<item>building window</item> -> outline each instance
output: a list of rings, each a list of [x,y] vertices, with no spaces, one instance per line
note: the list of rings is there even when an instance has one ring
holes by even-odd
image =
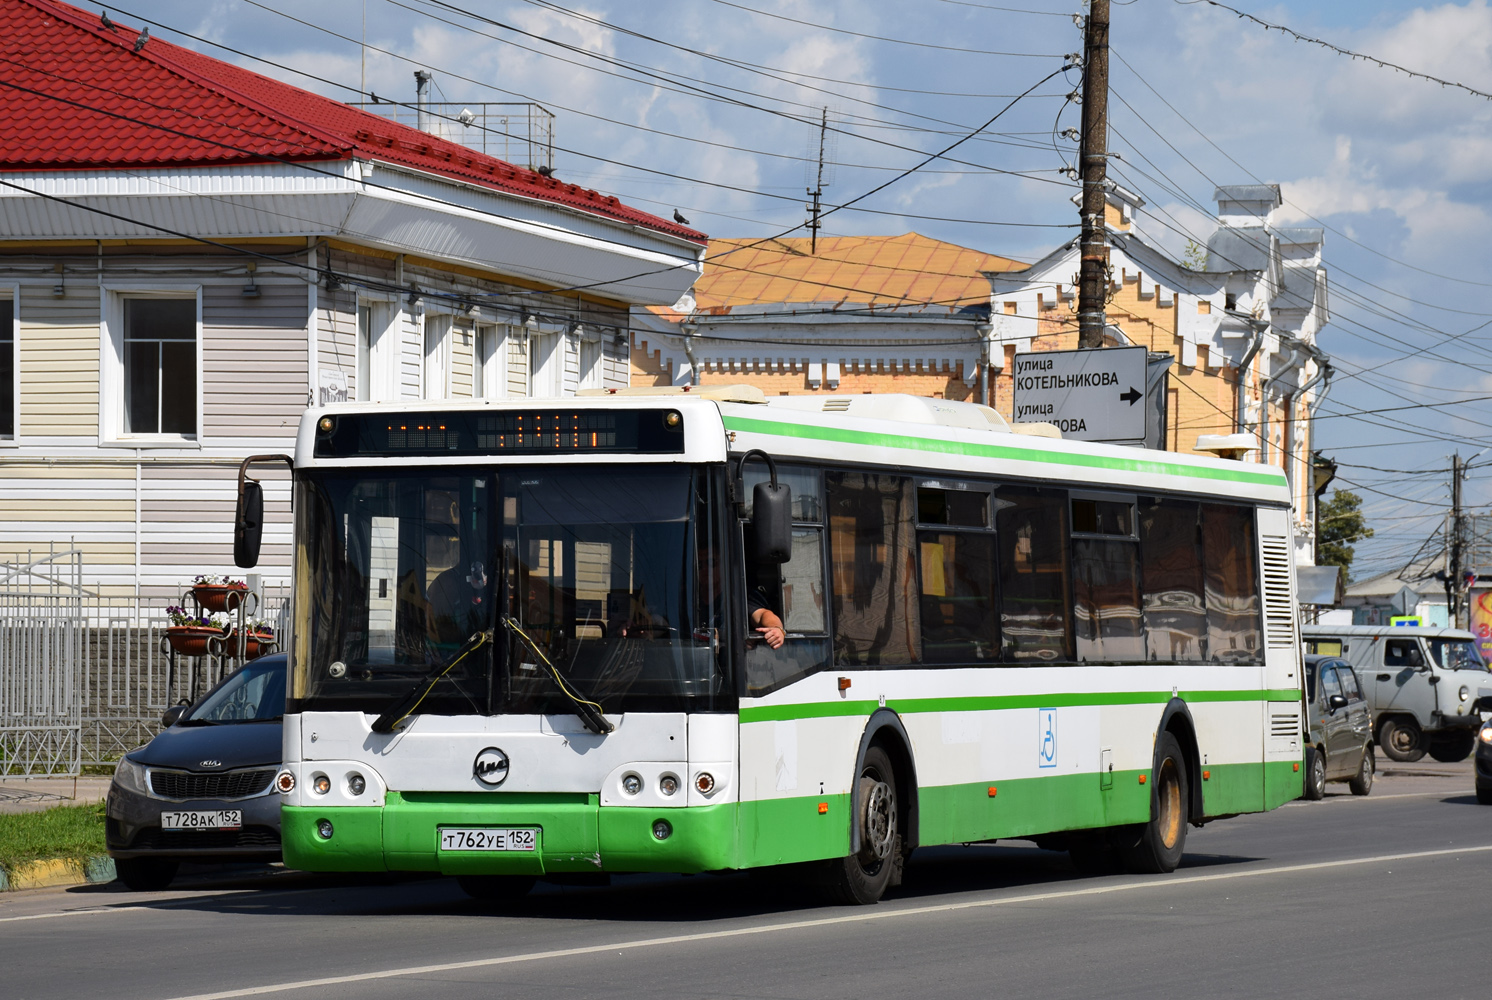
[[[529,370],[531,395],[536,398],[552,398],[562,396],[565,346],[564,339],[558,334],[529,334]]]
[[[579,387],[585,389],[600,388],[604,387],[604,356],[603,345],[599,335],[583,336],[579,343]]]
[[[14,310],[15,304],[13,298],[0,299],[0,439],[14,439],[16,432],[16,390],[18,361],[15,335]]]
[[[359,401],[370,401],[372,397],[371,390],[372,320],[372,306],[365,303],[359,303],[357,309],[355,398]]]
[[[451,336],[452,322],[450,316],[426,315],[424,323],[425,398],[437,400],[448,398],[450,394],[451,356]]]
[[[124,298],[124,432],[129,435],[197,435],[197,305],[195,297],[189,298]]]
[[[501,398],[507,395],[505,383],[505,368],[503,364],[506,348],[505,328],[489,325],[477,325],[473,347],[473,370],[472,393],[474,398]]]

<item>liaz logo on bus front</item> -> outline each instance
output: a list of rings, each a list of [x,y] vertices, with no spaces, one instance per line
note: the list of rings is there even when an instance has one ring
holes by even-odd
[[[474,775],[480,782],[491,787],[499,786],[507,779],[509,768],[509,760],[504,751],[494,747],[488,747],[479,752],[474,761]]]

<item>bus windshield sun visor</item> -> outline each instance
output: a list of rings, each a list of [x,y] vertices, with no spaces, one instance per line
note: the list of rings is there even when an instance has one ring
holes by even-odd
[[[605,735],[614,731],[614,725],[604,717],[602,706],[580,694],[544,652],[540,645],[511,616],[503,616],[502,624],[517,637],[522,644],[539,662],[561,692],[574,705],[576,714],[589,730],[599,735]]]

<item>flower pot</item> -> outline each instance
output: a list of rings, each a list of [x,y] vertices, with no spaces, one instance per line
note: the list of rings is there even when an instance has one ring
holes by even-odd
[[[205,611],[219,613],[236,611],[248,592],[246,584],[229,585],[217,584],[196,584],[192,588],[193,597]]]
[[[179,655],[198,656],[208,655],[208,639],[222,638],[222,632],[214,628],[202,626],[171,626],[166,629],[166,637],[171,649]]]
[[[244,634],[243,645],[244,661],[252,660],[277,650],[276,640],[273,635],[251,632]],[[236,658],[239,654],[239,637],[237,631],[231,631],[221,637],[221,642],[213,644],[215,654]]]

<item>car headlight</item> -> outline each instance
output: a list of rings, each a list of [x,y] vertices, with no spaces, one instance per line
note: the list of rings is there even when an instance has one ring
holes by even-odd
[[[125,756],[118,762],[113,780],[116,785],[122,789],[139,794],[147,795],[151,794],[147,786],[147,775],[145,767]]]
[[[1492,744],[1492,724],[1488,724],[1483,726],[1479,732],[1479,738],[1484,743]]]
[[[1459,690],[1459,700],[1463,702],[1468,701],[1470,692],[1468,686],[1462,686]]]

